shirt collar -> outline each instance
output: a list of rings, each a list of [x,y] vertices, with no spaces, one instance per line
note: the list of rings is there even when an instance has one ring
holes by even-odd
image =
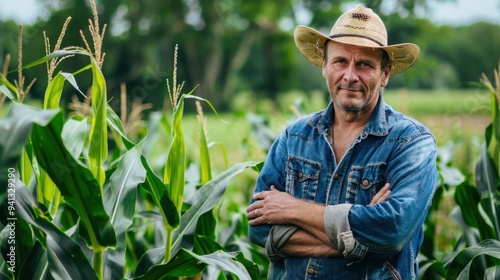
[[[386,107],[382,97],[382,95],[380,95],[377,103],[368,122],[363,130],[363,132],[370,134],[379,136],[383,136],[388,134],[388,128],[386,112]],[[310,119],[307,123],[317,128],[319,132],[325,132],[329,130],[334,119],[333,99],[324,110]]]

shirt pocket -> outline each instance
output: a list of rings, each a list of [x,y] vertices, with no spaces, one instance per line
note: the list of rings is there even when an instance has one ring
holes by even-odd
[[[287,176],[286,177],[286,191],[296,198],[312,201],[315,199],[319,180],[321,165],[319,162],[311,161],[303,158],[297,157],[289,157],[285,168]]]
[[[385,163],[381,163],[377,164],[371,164],[364,166],[352,166],[349,174],[347,191],[346,196],[346,203],[368,205],[379,190],[385,185],[386,181],[385,173],[386,167]]]

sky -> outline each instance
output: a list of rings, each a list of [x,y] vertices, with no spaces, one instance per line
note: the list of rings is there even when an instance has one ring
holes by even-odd
[[[431,8],[429,14],[424,16],[428,18],[433,22],[437,24],[456,25],[466,25],[481,20],[488,21],[496,24],[500,24],[500,0],[448,0],[443,3],[443,0],[427,0]],[[36,18],[40,9],[37,4],[37,0],[0,0],[0,19],[14,19],[19,23],[28,24],[33,22]]]
[[[431,11],[432,14],[427,17],[437,24],[458,25],[466,25],[478,21],[488,21],[496,24],[500,24],[500,0],[460,0],[448,1],[444,3],[441,3],[435,0],[428,0]]]

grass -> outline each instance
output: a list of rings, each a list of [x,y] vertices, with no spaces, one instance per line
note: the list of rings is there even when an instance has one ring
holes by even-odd
[[[489,93],[484,89],[479,89],[457,90],[403,90],[389,90],[384,93],[384,100],[391,105],[397,110],[416,118],[428,115],[490,115],[489,109],[490,99]]]

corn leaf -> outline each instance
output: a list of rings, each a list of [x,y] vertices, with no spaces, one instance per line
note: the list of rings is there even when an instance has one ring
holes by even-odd
[[[159,265],[155,265],[144,274],[139,276],[131,279],[137,280],[150,279],[178,279],[178,277],[192,277],[200,273],[205,269],[207,265],[205,263],[201,262],[186,250],[181,250],[167,263]]]
[[[26,259],[29,258],[30,253],[34,244],[34,240],[32,236],[32,232],[29,224],[18,215],[17,211],[10,212],[9,207],[14,206],[17,210],[17,199],[16,197],[14,205],[12,200],[5,199],[0,206],[2,215],[0,215],[2,224],[0,228],[2,228],[0,235],[0,243],[3,260],[11,267],[14,269],[14,275],[16,275],[17,279],[32,279],[30,278],[18,278],[22,271],[22,267],[21,266]],[[12,191],[17,190],[17,186],[26,188],[22,182],[16,176],[14,184],[16,189],[10,189],[9,193],[13,195]],[[11,251],[11,246],[15,245],[15,262],[8,262],[12,259],[8,255]],[[15,239],[12,239],[12,230],[15,230]],[[15,213],[15,217],[11,215]]]
[[[45,240],[41,241],[46,245],[47,255],[47,259],[49,263],[48,268],[51,274],[54,279],[98,279],[88,260],[77,243],[62,232],[53,224],[41,215],[41,211],[33,211],[36,207],[36,203],[28,190],[24,187],[16,187],[16,194],[17,206],[16,210],[20,217],[30,224],[41,230],[45,233]]]
[[[497,266],[489,267],[485,270],[485,275],[484,279],[500,279],[500,267],[498,264]]]
[[[59,108],[59,102],[62,95],[62,93],[64,86],[64,76],[60,73],[58,73],[47,86],[44,97],[44,109],[50,109]]]
[[[440,275],[443,279],[448,271],[443,267],[443,262],[438,260],[427,260],[425,261],[419,262],[419,279],[435,279],[431,277],[433,277],[436,275]]]
[[[107,250],[104,254],[105,264],[104,279],[122,279],[124,274],[124,265],[126,262],[125,256],[126,250],[126,231],[132,224],[134,218],[136,198],[137,186],[145,181],[146,175],[146,171],[141,162],[141,145],[137,145],[125,153],[120,160],[116,169],[110,177],[108,192],[111,193],[109,200],[105,204],[105,208],[110,217],[110,221],[114,228],[117,236],[117,247],[112,250]]]
[[[60,200],[60,192],[54,183],[46,173],[44,169],[35,168],[35,175],[37,179],[37,200],[45,205],[49,210],[53,218],[55,216]],[[59,102],[63,92],[65,77],[60,71],[56,76],[47,86],[44,97],[44,109],[55,109],[59,108]],[[33,160],[33,165],[37,166],[38,164],[35,157]]]
[[[54,58],[71,55],[77,54],[81,54],[89,56],[91,55],[83,49],[78,49],[80,50],[58,50],[54,52],[35,61],[25,65],[21,68],[19,68],[8,71],[8,74],[17,72],[19,70],[27,69],[41,64],[46,62]]]
[[[208,237],[195,234],[194,237],[194,245],[193,252],[200,255],[209,254],[224,249],[222,245],[218,243],[213,239]]]
[[[144,156],[142,156],[141,161],[146,171],[146,180],[141,186],[144,190],[151,194],[163,218],[166,229],[170,230],[175,228],[179,226],[180,220],[180,215],[175,204],[170,198],[168,194],[164,184],[158,176],[153,172]]]
[[[487,146],[488,156],[490,157],[494,164],[495,169],[495,173],[500,177],[500,168],[497,166],[500,166],[500,137],[498,132],[500,125],[500,120],[497,120],[495,126],[495,121],[493,122],[486,128],[485,132],[486,148]],[[498,115],[495,117],[498,118]]]
[[[71,155],[76,159],[80,158],[84,150],[90,127],[89,123],[88,118],[81,119],[83,120],[68,119],[65,123],[62,130],[61,137],[66,148]]]
[[[229,272],[235,275],[239,280],[253,279],[245,267],[241,262],[241,256],[235,256],[227,252],[219,251],[206,255],[198,255],[189,251],[182,249],[167,263],[154,266],[145,274],[132,279],[173,279],[170,277],[192,277],[202,272],[206,267],[208,265],[217,269]]]
[[[136,145],[130,140],[128,138],[122,123],[120,119],[114,110],[109,106],[107,106],[107,121],[108,125],[112,128],[120,135],[123,142],[126,148],[126,149],[130,149]]]
[[[88,154],[90,170],[98,182],[101,189],[102,189],[105,179],[105,174],[103,166],[108,154],[107,129],[107,92],[104,77],[94,58],[91,56],[93,81],[92,84],[92,109],[93,113],[90,132],[89,154]]]
[[[227,183],[236,175],[243,171],[247,168],[256,166],[257,162],[245,162],[236,164],[213,179],[199,189],[195,193],[186,203],[192,206],[183,214],[179,228],[174,233],[174,241],[172,247],[172,251],[174,254],[181,248],[188,248],[193,246],[192,235],[193,234],[199,217],[203,214],[211,210],[222,198],[225,192]]]
[[[47,268],[48,264],[48,259],[47,252],[42,246],[40,242],[36,242],[32,248],[28,256],[24,261],[20,271],[19,276],[15,279],[47,279],[50,274]]]
[[[170,198],[173,202],[178,212],[180,213],[182,207],[185,181],[184,181],[186,158],[184,136],[182,124],[182,120],[184,107],[184,95],[182,95],[178,102],[174,115],[173,122],[173,138],[167,157],[164,173],[163,181],[167,189],[167,192]]]
[[[61,198],[61,193],[44,169],[38,168],[34,168],[37,181],[37,197],[38,201],[44,204],[47,208],[52,217],[55,217]],[[71,119],[67,120],[63,128],[61,136],[68,151],[72,154],[73,158],[79,158],[79,157],[83,150],[86,137],[88,133],[88,123],[86,117],[83,121],[78,121]],[[36,156],[33,160],[33,165],[38,166]]]
[[[205,127],[203,121],[199,119],[200,123],[200,135],[199,140],[200,162],[200,169],[201,179],[200,183],[204,184],[212,179],[211,172],[211,167],[210,156],[208,147],[207,143]],[[196,234],[207,237],[215,241],[216,236],[215,231],[217,222],[212,209],[200,216],[196,228]],[[209,252],[204,253],[211,253],[216,250]],[[195,249],[197,248],[195,244]]]
[[[66,80],[78,91],[85,96],[81,91],[78,86],[74,77],[73,74],[69,73],[59,72],[51,81],[48,85],[45,92],[44,99],[44,109],[50,109],[59,108],[59,104],[63,89],[64,89],[64,83]]]
[[[211,103],[210,101],[206,99],[195,95],[191,95],[191,93],[195,90],[193,89],[194,90],[182,97],[189,99],[194,99],[196,100],[205,102],[212,110],[217,117],[222,121],[225,123],[227,123],[227,122],[221,119],[218,113],[215,109],[215,108]]]
[[[481,239],[494,238],[495,236],[494,232],[492,227],[486,223],[483,217],[479,208],[480,198],[476,188],[470,185],[468,182],[464,181],[464,182],[456,187],[455,194],[455,199],[461,210],[462,216],[466,224],[470,227],[478,229],[481,235]]]
[[[199,189],[186,203],[192,205],[182,217],[179,228],[174,231],[174,241],[172,247],[172,254],[175,255],[181,248],[190,249],[193,247],[193,234],[199,217],[203,214],[210,210],[222,199],[227,183],[235,176],[244,170],[249,167],[253,168],[257,167],[261,163],[251,162],[245,162],[236,164],[213,179]],[[161,263],[163,259],[163,253],[165,250],[165,246],[150,249],[142,256],[136,268],[136,276],[149,270],[153,265]]]
[[[108,216],[105,212],[102,200],[102,193],[98,183],[90,171],[73,158],[71,154],[67,151],[61,138],[61,132],[63,124],[63,118],[61,112],[45,127],[35,125],[32,129],[33,150],[39,164],[49,175],[52,180],[58,187],[65,200],[78,214],[80,218],[80,233],[90,247],[96,252],[100,252],[108,247],[116,245],[116,237]]]
[[[0,91],[12,101],[16,103],[19,103],[18,97],[18,93],[16,87],[13,85],[7,80],[0,76]]]
[[[55,184],[43,168],[38,168],[38,164],[35,156],[33,160],[34,171],[37,182],[36,189],[37,187],[37,200],[45,206],[50,213],[51,217],[55,217],[56,212],[58,207],[60,203],[61,195],[59,190]]]
[[[469,277],[470,268],[469,268],[476,257],[483,256],[491,256],[497,259],[500,259],[500,242],[496,240],[491,239],[487,239],[482,241],[478,245],[471,246],[462,250],[454,257],[449,266],[448,271],[446,275],[446,279],[473,279]]]
[[[32,152],[30,139],[28,139],[25,144],[23,151],[19,159],[19,163],[18,164],[19,168],[20,178],[23,182],[30,182],[32,178],[33,172],[34,171],[32,166],[31,159]]]
[[[203,123],[200,123],[200,132],[199,147],[200,155],[201,179],[201,183],[204,184],[208,182],[208,181],[212,179],[211,172],[211,167],[210,156],[208,146],[207,144],[206,133]]]
[[[46,110],[42,111],[30,106],[16,103],[11,103],[6,117],[0,121],[0,166],[3,168],[16,168],[19,158],[23,151],[23,147],[29,135],[30,130],[33,124],[36,123],[43,125],[47,124],[59,110]],[[5,198],[7,186],[7,172],[0,172],[0,201]]]
[[[20,155],[24,144],[29,134],[29,132],[33,124],[36,123],[43,125],[47,124],[50,120],[59,110],[40,110],[31,106],[22,104],[12,103],[5,118],[0,121],[0,166],[14,167],[15,163]]]

